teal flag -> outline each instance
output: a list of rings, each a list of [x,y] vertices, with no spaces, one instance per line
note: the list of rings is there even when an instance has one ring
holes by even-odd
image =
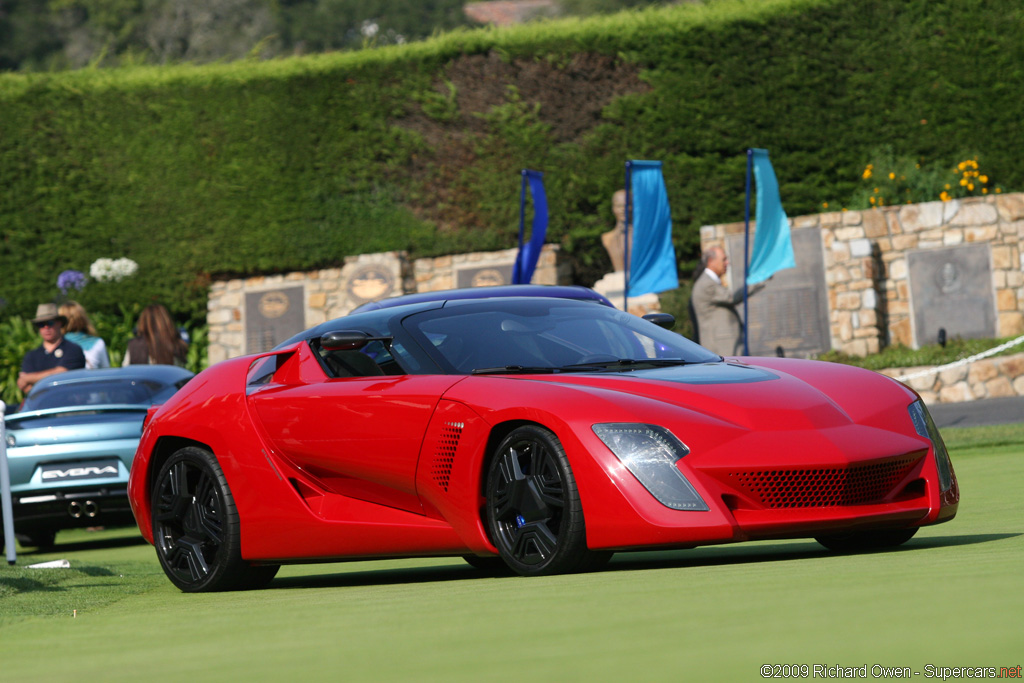
[[[795,267],[795,259],[791,240],[789,222],[781,202],[777,179],[768,155],[768,151],[763,149],[751,149],[757,196],[756,201],[756,232],[746,279],[747,285],[752,285],[766,280],[779,270]]]
[[[626,188],[631,197],[633,231],[628,264],[627,296],[631,297],[674,289],[679,287],[675,254],[672,242],[672,226],[669,203],[662,173],[662,163],[658,161],[631,161],[628,166],[631,181]]]

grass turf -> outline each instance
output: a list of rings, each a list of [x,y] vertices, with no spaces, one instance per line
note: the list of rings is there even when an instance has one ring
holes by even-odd
[[[533,579],[483,577],[459,560],[425,559],[285,567],[267,591],[185,596],[164,579],[151,548],[137,543],[128,531],[62,533],[55,554],[24,553],[17,568],[0,568],[0,668],[4,680],[70,680],[89,672],[106,680],[217,680],[235,677],[265,681],[298,675],[311,680],[519,680],[530,678],[756,680],[764,663],[908,667],[926,677],[926,666],[1017,666],[1024,647],[1024,540],[1019,485],[1024,478],[1024,425],[945,431],[964,497],[956,520],[924,530],[899,550],[848,556],[831,555],[810,540],[741,544],[684,551],[619,554],[605,572]],[[70,559],[71,570],[29,570],[22,565],[57,558]]]

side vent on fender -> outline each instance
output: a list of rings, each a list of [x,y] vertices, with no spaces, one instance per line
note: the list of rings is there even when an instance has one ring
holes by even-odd
[[[442,426],[436,451],[432,462],[430,471],[433,479],[446,493],[447,491],[458,445],[464,426],[463,422],[447,422]]]

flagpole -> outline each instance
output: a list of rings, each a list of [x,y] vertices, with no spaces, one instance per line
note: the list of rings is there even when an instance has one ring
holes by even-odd
[[[628,313],[628,296],[630,281],[630,244],[629,233],[632,220],[631,179],[631,175],[632,161],[627,161],[625,165],[625,221],[623,237],[624,261],[624,306],[623,310]]]
[[[749,356],[748,322],[748,285],[747,280],[749,272],[749,248],[750,214],[751,182],[753,149],[748,148],[747,153],[745,202],[744,268],[744,280],[743,289],[744,312],[742,324],[744,356]]]

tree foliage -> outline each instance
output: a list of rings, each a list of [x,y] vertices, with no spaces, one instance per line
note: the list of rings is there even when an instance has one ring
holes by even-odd
[[[90,64],[109,65],[145,63],[204,62],[239,59],[253,55],[260,58],[406,42],[467,24],[460,0],[51,0],[5,0],[0,3],[0,69],[33,71],[82,67]]]

